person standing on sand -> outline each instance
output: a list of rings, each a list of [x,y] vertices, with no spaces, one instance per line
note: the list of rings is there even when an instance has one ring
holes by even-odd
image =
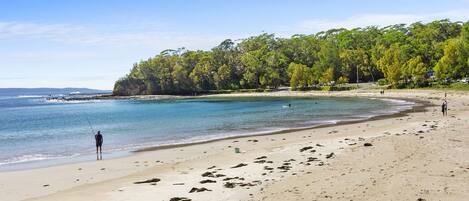
[[[442,103],[441,108],[441,109],[443,116],[446,116],[447,114],[447,101],[446,100]]]
[[[448,107],[448,103],[445,99],[444,104],[445,106],[444,111],[444,115],[447,116]]]
[[[97,161],[98,160],[102,160],[102,151],[103,137],[99,130],[95,136],[96,146]],[[98,148],[99,150],[99,155],[98,152]]]

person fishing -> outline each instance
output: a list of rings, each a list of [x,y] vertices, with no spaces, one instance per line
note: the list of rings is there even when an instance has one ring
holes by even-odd
[[[102,151],[103,137],[100,131],[97,131],[97,134],[95,135],[96,147],[97,160],[102,160]],[[98,152],[98,148],[99,150],[99,155]]]

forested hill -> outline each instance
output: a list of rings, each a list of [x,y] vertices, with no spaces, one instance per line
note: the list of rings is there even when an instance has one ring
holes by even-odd
[[[274,88],[281,86],[289,86],[297,90],[350,82],[354,83],[358,80],[364,82],[382,79],[392,87],[417,87],[436,82],[445,82],[450,79],[458,79],[469,76],[469,22],[452,22],[447,19],[424,24],[419,22],[409,25],[401,24],[380,28],[373,26],[349,30],[345,29],[333,29],[311,35],[295,35],[290,38],[279,38],[272,34],[263,34],[244,39],[237,43],[229,39],[224,41],[210,51],[190,51],[183,48],[176,50],[166,50],[152,58],[134,64],[129,74],[115,82],[114,95],[159,94],[189,94],[195,92],[211,90],[235,89]]]

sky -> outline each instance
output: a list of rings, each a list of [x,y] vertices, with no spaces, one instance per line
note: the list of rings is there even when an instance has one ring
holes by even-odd
[[[129,72],[134,63],[153,56],[166,49],[174,49],[182,47],[192,50],[208,50],[217,45],[225,39],[240,39],[266,32],[275,34],[280,37],[288,37],[295,34],[312,34],[332,28],[347,28],[364,27],[372,25],[383,26],[401,23],[426,22],[447,18],[453,21],[469,21],[469,0],[323,0],[135,0],[83,0],[77,1],[55,0],[0,0],[0,88],[13,87],[85,87],[99,89],[112,89],[115,81]]]

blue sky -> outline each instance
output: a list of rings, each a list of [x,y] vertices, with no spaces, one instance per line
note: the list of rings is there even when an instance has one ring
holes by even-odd
[[[469,0],[387,0],[331,0],[327,1],[303,0],[192,0],[112,0],[84,0],[76,1],[54,0],[22,0],[14,1],[0,0],[0,87],[86,87],[102,89],[112,89],[114,81],[128,73],[133,63],[157,54],[165,49],[182,47],[207,50],[228,38],[239,39],[265,32],[274,33],[282,37],[287,37],[293,34],[310,34],[331,28],[350,28],[371,25],[385,26],[391,24],[421,21],[427,22],[437,19],[448,18],[452,20],[469,21]]]

